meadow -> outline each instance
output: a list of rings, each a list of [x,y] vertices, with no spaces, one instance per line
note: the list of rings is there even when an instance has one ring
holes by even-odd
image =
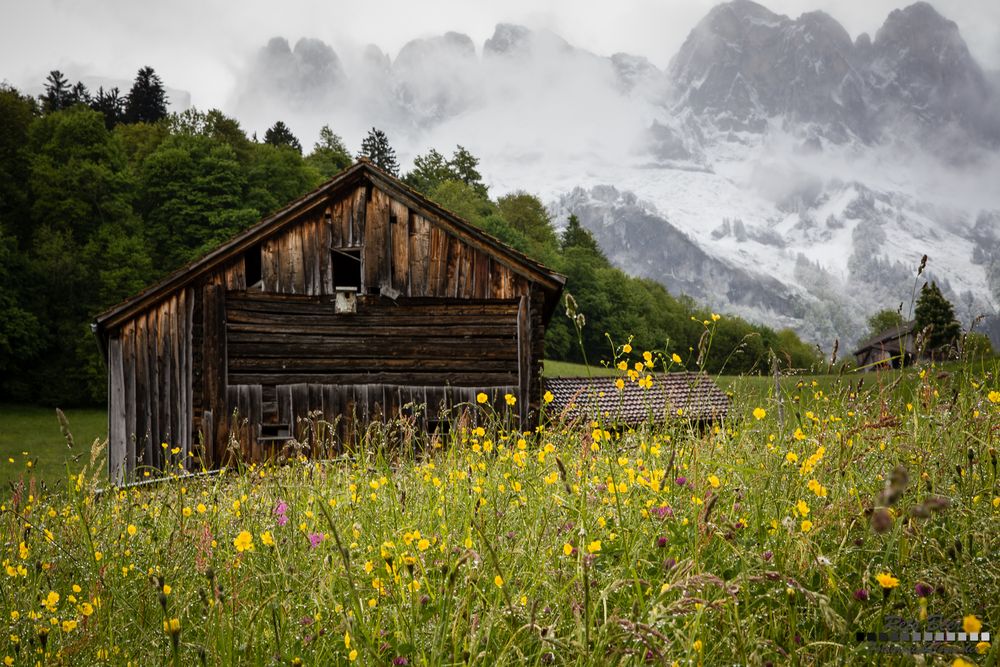
[[[1000,393],[994,366],[926,365],[897,372],[793,378],[734,378],[720,383],[734,396],[729,419],[703,428],[678,419],[624,430],[612,424],[567,422],[551,415],[532,433],[513,431],[505,417],[475,404],[444,438],[427,439],[404,423],[377,424],[331,459],[246,467],[119,490],[107,489],[102,447],[77,438],[71,475],[44,484],[21,462],[15,484],[2,490],[0,593],[6,630],[0,637],[0,654],[8,664],[258,665],[615,664],[717,665],[998,664],[995,643],[965,640],[934,645],[902,641],[860,642],[856,634],[947,627],[958,632],[994,632],[1000,623],[1000,497],[996,443],[1000,422]],[[629,366],[643,357],[618,349]]]

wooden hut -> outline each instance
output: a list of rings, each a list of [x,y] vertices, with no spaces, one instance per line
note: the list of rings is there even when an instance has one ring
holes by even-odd
[[[564,278],[465,222],[364,160],[196,261],[186,265],[144,291],[99,315],[93,326],[108,364],[109,474],[114,484],[133,479],[139,469],[225,464],[231,433],[237,436],[242,456],[253,461],[268,457],[275,442],[294,434],[298,419],[320,412],[327,421],[359,425],[412,410],[432,420],[441,408],[468,401],[481,391],[505,409],[504,393],[518,397],[513,413],[527,427],[538,417],[544,330],[560,298]]]
[[[899,368],[913,363],[917,353],[915,341],[915,321],[909,321],[896,326],[891,327],[861,342],[853,353],[855,357],[858,368],[867,371],[889,368]]]

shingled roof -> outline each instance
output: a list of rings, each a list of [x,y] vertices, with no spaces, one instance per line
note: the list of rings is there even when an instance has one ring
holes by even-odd
[[[720,419],[728,414],[730,399],[705,373],[681,372],[652,375],[652,387],[642,389],[637,382],[626,381],[621,391],[615,385],[616,378],[608,377],[589,378],[575,377],[550,378],[545,380],[546,387],[554,397],[548,408],[551,413],[569,418],[581,417],[594,418],[599,414],[604,420],[632,425],[648,420],[662,421],[674,417],[697,421]]]

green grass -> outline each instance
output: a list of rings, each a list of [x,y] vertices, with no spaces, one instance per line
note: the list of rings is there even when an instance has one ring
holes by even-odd
[[[455,428],[448,442],[425,443],[402,424],[372,430],[336,461],[241,469],[221,476],[170,480],[151,486],[95,496],[106,475],[101,461],[62,491],[5,499],[0,525],[4,609],[14,612],[0,636],[0,653],[24,662],[91,664],[235,664],[393,664],[561,664],[802,665],[913,664],[910,655],[870,653],[855,641],[855,632],[885,630],[890,614],[920,624],[923,613],[996,633],[1000,624],[1000,495],[996,447],[1000,408],[996,377],[963,366],[948,374],[917,368],[865,379],[798,378],[783,383],[779,393],[759,379],[733,379],[734,415],[748,415],[702,431],[680,422],[622,431],[572,424],[549,424],[541,432],[525,435],[504,431],[504,419],[482,410],[478,427]],[[997,665],[996,645],[968,658],[980,665]],[[955,656],[939,654],[925,664],[950,665]],[[930,596],[919,598],[917,584],[929,584]]]
[[[571,362],[551,360],[544,360],[543,377],[565,377],[612,376],[617,373],[614,369],[598,365],[590,367],[589,372],[586,365]]]
[[[75,443],[74,450],[68,448],[54,409],[20,405],[0,404],[0,488],[7,489],[9,481],[22,477],[31,468],[35,477],[40,480],[61,481],[66,478],[66,465],[68,461],[72,470],[79,468],[85,458],[89,456],[91,445],[96,438],[105,439],[107,432],[107,420],[106,411],[99,409],[72,409],[65,411]],[[74,462],[73,458],[82,453],[81,460]]]

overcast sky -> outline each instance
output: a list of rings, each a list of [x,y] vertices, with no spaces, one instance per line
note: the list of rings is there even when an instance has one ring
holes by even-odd
[[[506,0],[502,3],[479,0],[372,0],[348,3],[335,0],[287,0],[282,3],[248,0],[237,3],[214,0],[0,0],[0,79],[24,89],[37,88],[48,71],[57,67],[75,78],[89,75],[131,79],[139,66],[152,65],[168,86],[191,92],[193,105],[204,108],[229,106],[237,76],[253,53],[272,36],[285,36],[292,44],[301,37],[316,37],[329,43],[337,50],[373,42],[392,55],[409,39],[454,30],[467,33],[480,49],[498,21],[512,22],[555,30],[573,44],[607,56],[620,50],[642,55],[664,68],[691,29],[716,2],[712,0],[600,0]],[[1000,0],[934,0],[934,7],[958,24],[974,56],[988,69],[1000,69]],[[853,38],[862,32],[874,33],[892,9],[909,4],[904,0],[770,0],[763,3],[774,11],[794,17],[813,9],[823,9],[844,25]]]

